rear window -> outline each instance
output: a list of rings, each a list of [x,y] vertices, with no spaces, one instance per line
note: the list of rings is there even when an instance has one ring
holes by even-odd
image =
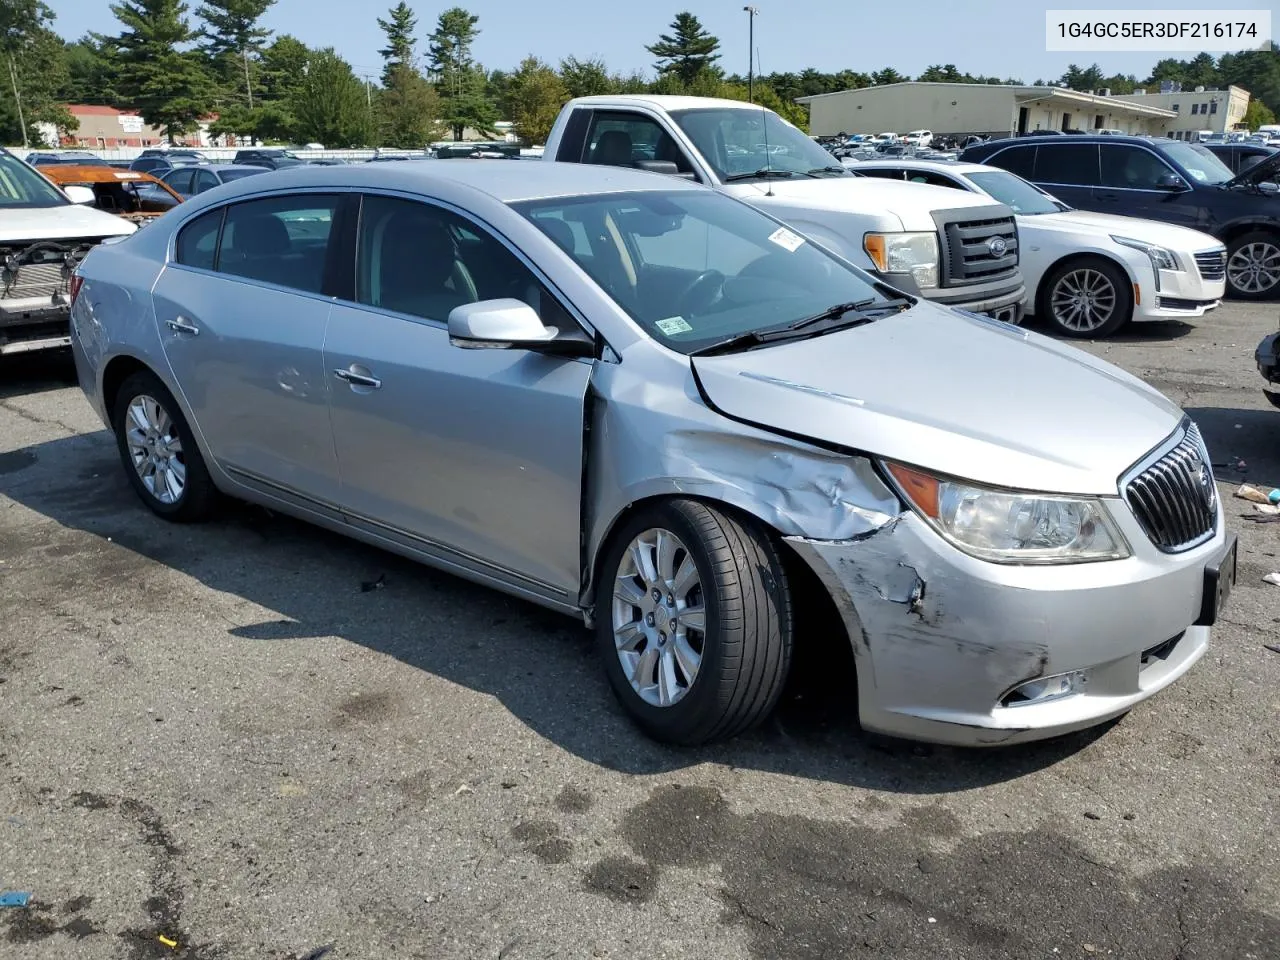
[[[181,229],[176,240],[176,259],[179,264],[207,270],[214,270],[217,247],[218,232],[221,225],[223,210],[219,209],[199,216]]]
[[[219,245],[218,264],[219,272],[312,293],[321,292],[329,238],[339,200],[337,196],[309,194],[292,197],[276,197],[236,204],[229,209]]]
[[[1017,146],[1000,151],[987,161],[993,165],[1000,167],[1026,179],[1032,179],[1036,150],[1035,146]]]

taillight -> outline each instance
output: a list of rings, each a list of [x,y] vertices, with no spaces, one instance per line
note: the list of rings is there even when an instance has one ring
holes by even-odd
[[[69,288],[70,305],[74,304],[83,284],[83,277],[78,274],[74,274],[70,277]]]

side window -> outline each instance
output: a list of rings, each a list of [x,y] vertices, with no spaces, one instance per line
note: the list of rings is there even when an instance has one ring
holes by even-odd
[[[1124,145],[1108,145],[1102,152],[1102,186],[1124,189],[1156,189],[1160,178],[1174,174],[1173,170],[1153,152],[1139,147]]]
[[[533,274],[501,241],[455,213],[429,204],[397,198],[368,195],[363,200],[357,244],[356,298],[359,303],[444,323],[454,307],[483,300],[512,298],[524,301],[539,311],[544,323],[565,329],[574,323]]]
[[[206,170],[200,170],[195,175],[195,181],[194,188],[196,193],[203,192],[218,186],[219,182],[217,178],[210,172]]]
[[[176,261],[181,264],[207,270],[214,270],[219,229],[222,223],[223,209],[217,209],[196,218],[179,231],[176,242]]]
[[[194,171],[179,168],[175,170],[166,177],[166,182],[176,191],[185,195],[192,192],[192,183]]]
[[[1039,145],[1032,181],[1039,183],[1090,186],[1098,184],[1098,148],[1096,144],[1055,143]]]
[[[321,293],[330,233],[340,197],[329,195],[307,194],[250,201],[229,206],[219,248],[218,268],[220,272],[313,293]]]
[[[1006,149],[997,153],[986,161],[992,164],[1031,181],[1033,178],[1033,170],[1036,153],[1036,146],[1019,146]]]
[[[693,168],[686,155],[657,121],[641,114],[624,112],[595,112],[589,129],[583,159],[586,163],[620,166],[631,166],[637,161],[655,160],[674,162],[679,173],[691,173]]]

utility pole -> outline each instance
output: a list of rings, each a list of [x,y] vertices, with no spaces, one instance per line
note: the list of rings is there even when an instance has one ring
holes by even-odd
[[[250,111],[253,109],[253,99],[251,87],[250,68],[249,64],[247,46],[242,47],[242,54],[246,84],[246,88],[248,107]]]
[[[759,12],[758,8],[754,6],[748,5],[743,8],[744,12],[748,12],[749,16],[749,58],[748,81],[748,94],[750,102],[754,102],[753,94],[754,80],[754,20]]]
[[[18,115],[19,122],[22,132],[24,149],[29,148],[29,140],[28,133],[24,118],[21,97],[18,86],[16,68],[13,55],[10,53],[9,60],[10,72]]]

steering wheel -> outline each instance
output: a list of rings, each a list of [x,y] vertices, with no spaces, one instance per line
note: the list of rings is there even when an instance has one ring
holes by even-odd
[[[709,269],[701,272],[691,281],[680,294],[677,301],[683,313],[695,315],[709,308],[720,297],[726,277],[720,271]]]

